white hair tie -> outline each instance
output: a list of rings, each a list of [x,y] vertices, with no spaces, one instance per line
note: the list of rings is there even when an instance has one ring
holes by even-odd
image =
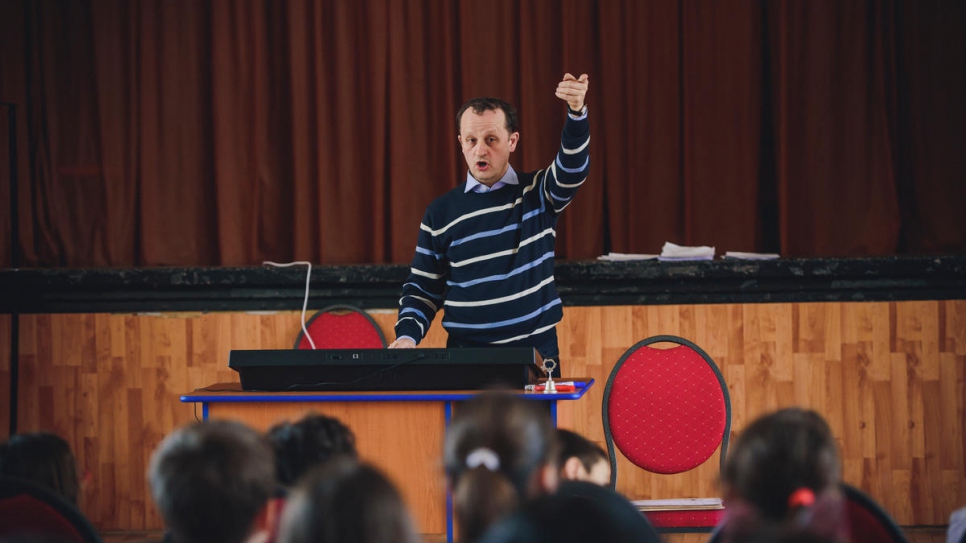
[[[477,448],[468,454],[466,458],[466,466],[470,469],[474,469],[482,465],[491,471],[497,471],[500,467],[500,460],[498,456],[493,450],[486,448]]]

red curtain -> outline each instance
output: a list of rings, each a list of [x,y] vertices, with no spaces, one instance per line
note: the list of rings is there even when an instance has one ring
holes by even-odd
[[[423,209],[433,198],[461,182],[466,171],[456,143],[455,110],[469,96],[498,95],[519,106],[522,138],[512,164],[525,172],[548,165],[558,144],[564,108],[552,93],[563,72],[590,73],[592,175],[559,225],[558,256],[568,259],[591,259],[606,251],[655,253],[665,241],[744,251],[775,251],[787,256],[834,256],[966,251],[966,4],[955,0],[814,0],[780,1],[497,0],[489,2],[441,0],[86,0],[0,0],[0,101],[17,106],[18,202],[11,204],[7,112],[0,115],[0,264],[10,266],[14,217],[23,266],[70,267],[257,264],[263,260],[357,263],[409,262]]]

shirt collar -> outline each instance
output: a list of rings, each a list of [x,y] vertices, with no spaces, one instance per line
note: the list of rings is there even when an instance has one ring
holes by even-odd
[[[519,180],[517,174],[509,164],[507,170],[500,180],[499,180],[490,187],[488,187],[477,180],[467,171],[467,177],[464,193],[473,192],[481,193],[494,191],[506,185],[519,185]]]

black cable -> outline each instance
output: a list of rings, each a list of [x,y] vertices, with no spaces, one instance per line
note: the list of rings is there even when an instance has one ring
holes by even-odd
[[[0,102],[7,108],[8,126],[9,172],[9,190],[10,198],[8,214],[10,222],[10,268],[18,268],[20,264],[18,198],[18,169],[16,115],[16,105],[8,102]],[[10,367],[9,396],[9,436],[17,433],[18,405],[19,357],[19,313],[15,311],[11,315],[11,324],[10,328],[11,338],[10,343],[11,347],[9,363]]]
[[[17,422],[18,416],[18,397],[19,365],[18,361],[19,349],[19,313],[15,312],[11,314],[11,322],[10,331],[11,335],[10,346],[10,374],[9,389],[10,393],[9,406],[9,412],[10,416],[8,433],[12,436],[17,433],[18,426]]]

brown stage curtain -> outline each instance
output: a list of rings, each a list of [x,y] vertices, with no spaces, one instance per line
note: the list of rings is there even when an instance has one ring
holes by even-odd
[[[466,172],[456,141],[454,111],[466,97],[495,94],[519,105],[522,138],[512,163],[524,172],[547,166],[558,143],[565,110],[552,91],[563,72],[590,73],[592,174],[559,226],[558,255],[570,259],[592,258],[605,251],[656,253],[664,241],[715,245],[719,250],[776,251],[788,256],[878,255],[966,251],[966,4],[957,0],[727,0],[498,0],[487,2],[440,0],[76,0],[0,0],[0,101],[17,105],[18,202],[11,205],[7,116],[0,111],[0,234],[1,264],[11,266],[11,218],[16,214],[22,266],[254,265],[264,260],[351,263],[408,262],[423,209],[432,199],[461,181]]]

